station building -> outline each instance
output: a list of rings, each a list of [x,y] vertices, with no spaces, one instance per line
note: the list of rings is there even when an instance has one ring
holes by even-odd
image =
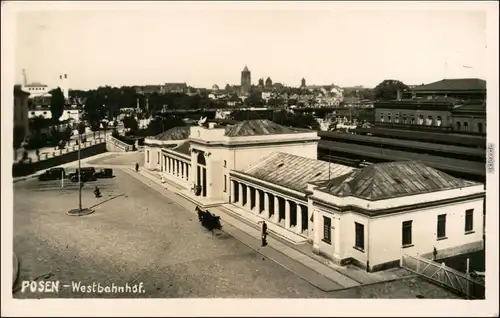
[[[436,249],[440,258],[483,249],[483,215],[485,195],[483,184],[454,177],[416,161],[401,161],[371,164],[363,168],[358,168],[317,160],[318,135],[315,131],[286,127],[267,120],[250,120],[228,125],[208,124],[200,126],[177,127],[145,140],[145,167],[177,185],[178,193],[204,207],[220,206],[251,222],[266,221],[270,231],[294,244],[313,244],[313,251],[339,264],[353,263],[372,272],[399,265],[402,254],[417,254],[428,257]],[[202,187],[198,197],[194,192],[196,186]]]

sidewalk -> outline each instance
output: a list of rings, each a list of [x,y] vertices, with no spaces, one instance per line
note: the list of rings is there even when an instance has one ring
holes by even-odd
[[[261,237],[260,226],[244,219],[228,209],[227,205],[211,208],[218,211],[214,214],[221,216],[224,231],[265,256],[283,266],[322,290],[334,290],[333,283],[342,287],[339,288],[347,288],[367,284],[391,280],[402,277],[407,276],[407,271],[396,269],[383,272],[370,273],[355,267],[344,267],[336,265],[321,257],[312,253],[312,245],[307,243],[294,245],[271,232],[268,237],[268,247],[260,248]],[[137,173],[129,168],[124,171],[141,181],[151,186],[173,201],[193,212],[196,204],[176,194],[180,191],[169,182],[161,183],[160,178],[144,169]],[[329,279],[330,283],[324,283]]]

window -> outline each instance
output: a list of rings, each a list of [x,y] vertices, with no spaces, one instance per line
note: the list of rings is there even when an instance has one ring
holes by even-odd
[[[423,115],[420,115],[418,119],[418,125],[423,125],[424,123],[424,119]]]
[[[405,113],[403,116],[403,123],[406,124],[408,120],[407,117],[407,116]]]
[[[468,122],[464,122],[463,126],[464,130],[464,131],[468,131]]]
[[[461,123],[460,122],[456,122],[456,130],[459,131],[461,130]]]
[[[415,119],[414,115],[411,115],[411,124],[414,125],[415,123]]]
[[[403,247],[407,246],[412,245],[412,221],[404,221],[402,224],[402,243]]]
[[[442,123],[442,119],[441,116],[437,116],[436,122],[436,126],[440,127]]]
[[[387,119],[388,117],[388,122],[391,123],[392,122],[391,117],[391,113],[388,113]]]
[[[355,246],[357,249],[364,250],[364,225],[359,223],[356,223],[355,221]]]
[[[426,126],[432,126],[433,122],[433,120],[432,116],[428,116],[426,124],[428,125]]]
[[[465,217],[465,232],[472,232],[473,230],[473,209],[468,209],[470,210],[466,210]]]
[[[384,115],[382,112],[380,115],[380,122],[384,122]]]
[[[146,162],[149,163],[149,151],[150,150],[146,151]]]
[[[224,190],[222,191],[227,192],[227,177],[228,176],[224,175]]]
[[[483,124],[481,123],[479,123],[477,124],[478,130],[479,133],[483,133]]]
[[[330,244],[331,242],[331,219],[327,217],[323,217],[324,232],[323,235],[323,241]]]
[[[441,214],[443,215],[438,215],[437,230],[437,238],[439,239],[446,238],[446,214]]]

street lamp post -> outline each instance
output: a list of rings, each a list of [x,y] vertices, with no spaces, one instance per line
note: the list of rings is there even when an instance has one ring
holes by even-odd
[[[82,210],[82,195],[81,174],[81,142],[82,140],[80,130],[80,126],[79,124],[78,131],[78,141],[79,139],[78,146],[78,173],[79,193],[79,210],[78,214],[79,216]]]

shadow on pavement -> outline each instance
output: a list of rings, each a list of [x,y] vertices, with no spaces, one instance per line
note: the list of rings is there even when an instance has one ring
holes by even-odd
[[[124,193],[117,195],[112,197],[108,199],[98,203],[88,208],[91,209],[92,209],[98,206],[108,202],[112,200],[125,195]]]

